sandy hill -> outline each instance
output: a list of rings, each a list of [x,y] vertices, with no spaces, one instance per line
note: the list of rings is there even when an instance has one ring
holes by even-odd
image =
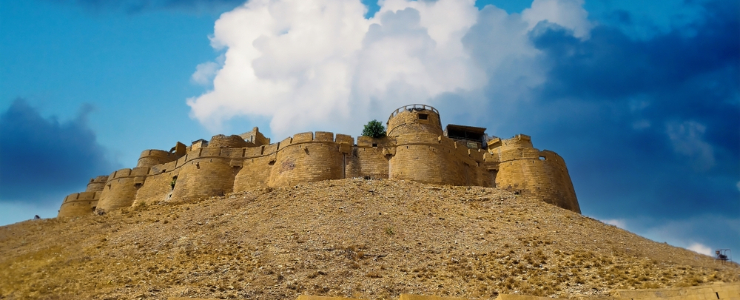
[[[492,188],[436,186],[402,181],[350,179],[303,184],[292,187],[258,190],[205,199],[195,203],[140,206],[98,216],[27,221],[0,228],[0,299],[165,299],[172,296],[253,299],[295,299],[299,294],[351,296],[372,299],[392,299],[403,293],[490,299],[502,292],[549,296],[607,295],[615,289],[633,289],[690,286],[713,281],[740,282],[740,267],[736,264],[720,264],[709,257],[642,238],[627,231],[543,202]]]

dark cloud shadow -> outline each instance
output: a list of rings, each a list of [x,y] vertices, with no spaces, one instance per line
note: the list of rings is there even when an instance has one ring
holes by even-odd
[[[740,192],[736,184],[740,181],[740,15],[740,5],[734,1],[713,1],[705,4],[706,14],[702,21],[647,39],[634,39],[616,28],[598,24],[591,32],[590,38],[581,40],[562,28],[543,22],[533,30],[530,40],[540,52],[539,63],[546,68],[545,81],[535,88],[524,92],[530,94],[528,101],[519,101],[505,114],[496,115],[501,132],[520,132],[532,135],[535,146],[553,150],[561,154],[567,162],[584,213],[610,218],[628,216],[636,218],[642,216],[657,220],[677,220],[699,215],[711,215],[732,219],[740,219]],[[620,12],[620,19],[630,20],[626,12]],[[487,49],[471,49],[471,53],[483,52]],[[488,98],[497,99],[492,93]]]
[[[118,166],[106,157],[106,150],[98,144],[94,133],[87,124],[86,117],[91,111],[91,106],[84,106],[76,118],[67,122],[60,122],[55,118],[43,118],[39,112],[22,99],[18,99],[4,112],[0,116],[0,177],[0,202],[20,202],[40,204],[49,204],[61,201],[67,193],[83,191],[88,180],[94,176],[109,174]]]

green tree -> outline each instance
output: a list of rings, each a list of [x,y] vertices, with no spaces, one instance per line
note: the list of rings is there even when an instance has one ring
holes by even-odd
[[[382,123],[376,120],[371,120],[373,121],[369,121],[367,125],[364,125],[364,130],[363,128],[362,136],[367,136],[375,138],[379,138],[387,136],[386,135],[385,127],[382,124]]]

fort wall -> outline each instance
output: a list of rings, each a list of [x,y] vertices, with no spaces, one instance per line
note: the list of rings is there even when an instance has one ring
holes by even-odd
[[[59,210],[58,216],[62,217],[66,217],[90,215],[93,213],[96,208],[101,192],[99,191],[89,192],[74,193],[66,196]]]
[[[214,135],[206,147],[211,148],[237,148],[246,147],[255,144],[248,143],[241,137],[237,135],[232,135],[228,136],[224,135]]]
[[[444,179],[454,179],[459,171],[456,165],[448,162],[449,155],[446,155],[441,147],[437,145],[409,144],[401,144],[396,149],[396,154],[391,158],[389,171],[390,179],[401,180],[411,180],[425,183],[458,185],[460,183],[453,180],[448,181]]]
[[[391,151],[395,152],[395,147],[391,148],[377,147],[361,147],[352,147],[351,151],[344,155],[345,174],[345,178],[362,177],[376,179],[388,179],[389,177],[390,155]]]
[[[198,157],[183,164],[179,169],[172,195],[172,201],[188,201],[203,197],[224,195],[233,191],[234,180],[236,172],[230,164],[230,158],[220,156],[220,149],[216,148],[201,148]]]
[[[257,157],[249,158],[243,161],[243,166],[236,176],[234,184],[234,191],[239,192],[259,188],[267,187],[271,171],[275,161],[273,157],[269,156],[261,156]]]
[[[169,200],[173,189],[171,185],[172,181],[179,174],[179,168],[172,171],[147,176],[144,184],[140,187],[136,193],[135,199],[133,206],[141,204],[151,204],[156,202]]]
[[[108,177],[109,176],[97,176],[96,178],[92,178],[88,184],[86,190],[86,192],[91,192],[102,191],[107,181]]]
[[[89,181],[86,192],[69,195],[60,208],[60,216],[89,214],[93,207],[106,211],[138,204],[165,201],[187,201],[257,188],[287,186],[305,182],[355,177],[406,180],[437,184],[495,187],[516,190],[534,195],[544,201],[573,211],[580,212],[574,189],[563,159],[554,152],[535,149],[529,136],[518,135],[510,139],[493,138],[487,143],[488,149],[470,149],[465,141],[457,141],[443,135],[439,114],[435,108],[423,105],[411,105],[395,110],[388,121],[388,137],[378,138],[361,136],[356,139],[348,135],[325,132],[310,132],[300,133],[273,144],[259,144],[269,142],[256,128],[242,135],[216,135],[209,141],[197,140],[189,147],[179,143],[168,152],[161,150],[145,150],[141,155],[136,168],[119,170],[108,176],[100,176]]]
[[[525,135],[518,135],[511,139],[503,140],[493,148],[488,149],[494,156],[498,156],[498,169],[495,181],[496,187],[500,188],[517,190],[529,193],[549,203],[580,213],[580,209],[576,199],[575,192],[563,159],[553,151],[543,151],[533,148],[530,137]]]
[[[424,105],[408,105],[398,109],[392,113],[387,122],[387,136],[397,136],[407,134],[429,133],[439,136],[443,135],[443,131],[439,114],[436,110],[430,106]]]
[[[344,159],[343,154],[339,152],[339,146],[333,140],[333,133],[330,139],[326,133],[321,134],[323,141],[314,140],[312,131],[305,133],[297,134],[291,139],[287,139],[280,143],[280,148],[270,174],[268,186],[281,186],[292,185],[301,182],[307,182],[334,179],[341,179],[344,175]]]
[[[168,152],[162,150],[150,149],[142,152],[138,161],[137,167],[151,167],[157,165],[162,164],[176,160],[178,158],[177,154]]]
[[[238,135],[246,141],[251,143],[257,146],[267,145],[270,144],[270,139],[265,137],[262,133],[260,133],[258,128],[254,127],[251,131],[243,133],[244,134]]]
[[[132,169],[123,169],[113,172],[108,178],[106,185],[101,193],[100,199],[98,204],[97,209],[107,211],[123,207],[127,207],[132,205],[136,195],[137,185],[143,184],[144,177],[150,169],[142,166]]]

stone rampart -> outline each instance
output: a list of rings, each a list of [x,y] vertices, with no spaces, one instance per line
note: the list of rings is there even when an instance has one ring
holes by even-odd
[[[498,188],[511,189],[526,192],[540,198],[546,202],[580,213],[580,209],[578,204],[573,186],[563,159],[553,151],[543,151],[533,148],[530,137],[525,135],[517,135],[511,139],[498,141],[489,144],[489,153],[495,157],[496,164],[495,185]]]
[[[430,106],[420,104],[408,105],[397,109],[392,113],[387,122],[387,136],[397,136],[405,134],[416,134],[425,132],[439,136],[443,135],[443,131],[440,116],[437,110]]]
[[[268,186],[279,186],[292,185],[296,183],[343,178],[344,174],[344,163],[343,154],[339,152],[339,146],[331,139],[326,140],[326,133],[322,134],[324,141],[314,140],[312,132],[295,134],[292,139],[288,138],[280,143],[280,147],[270,174]]]
[[[157,165],[162,164],[176,160],[179,156],[177,154],[168,152],[162,150],[150,149],[142,152],[138,161],[137,167],[151,167]]]
[[[107,211],[130,206],[132,205],[138,188],[142,186],[149,171],[149,167],[137,167],[133,169],[126,168],[114,172],[109,176],[105,186],[101,193],[99,202],[96,209]]]
[[[101,192],[97,191],[92,192],[88,191],[89,192],[74,193],[66,196],[59,210],[58,216],[65,217],[91,215],[96,208]]]
[[[581,212],[564,160],[552,151],[540,151],[532,146],[531,137],[524,135],[518,135],[510,139],[493,138],[487,143],[488,149],[470,149],[465,142],[456,141],[443,135],[439,112],[430,106],[420,105],[408,105],[394,111],[388,121],[388,137],[378,138],[361,136],[356,139],[348,135],[325,132],[309,132],[299,133],[273,144],[260,144],[269,141],[256,128],[239,136],[215,135],[210,141],[196,140],[189,148],[179,142],[170,152],[159,150],[147,150],[142,153],[136,168],[119,170],[108,176],[100,176],[90,181],[87,192],[99,192],[96,207],[103,210],[110,210],[142,203],[151,203],[161,201],[187,201],[257,188],[293,185],[302,182],[359,177],[383,179],[411,180],[426,183],[494,187],[518,190],[539,197],[544,201],[568,209]],[[87,211],[65,204],[59,215],[79,214]]]
[[[246,142],[243,138],[237,135],[232,135],[228,136],[220,134],[212,137],[208,144],[207,148],[223,148],[227,147],[232,148],[237,148],[246,147],[250,145],[254,145],[254,144]]]
[[[349,178],[360,177],[378,179],[385,179],[389,178],[389,160],[392,153],[390,149],[395,153],[395,148],[367,147],[358,147],[360,146],[351,148],[350,153],[345,154],[344,158],[345,172],[345,178]]]
[[[86,189],[86,192],[91,192],[102,191],[108,179],[108,176],[97,176],[96,178],[92,178],[89,182]]]
[[[269,180],[271,171],[275,161],[273,156],[259,156],[256,157],[245,159],[241,168],[235,177],[234,188],[234,192],[239,192],[259,188],[267,187]]]
[[[251,131],[243,133],[244,134],[238,135],[242,138],[247,142],[249,142],[257,146],[267,145],[270,144],[270,139],[265,137],[259,130],[256,126]]]
[[[133,204],[135,206],[141,204],[149,204],[169,200],[173,191],[172,184],[173,180],[178,176],[180,168],[175,169],[175,170],[147,176],[143,186],[140,187],[136,193],[135,200]]]
[[[213,196],[220,196],[233,191],[234,180],[236,173],[235,169],[230,165],[230,159],[226,157],[219,157],[220,151],[213,151],[221,149],[217,149],[202,148],[201,156],[195,159],[189,161],[180,167],[172,194],[172,201],[188,201],[204,197]]]

